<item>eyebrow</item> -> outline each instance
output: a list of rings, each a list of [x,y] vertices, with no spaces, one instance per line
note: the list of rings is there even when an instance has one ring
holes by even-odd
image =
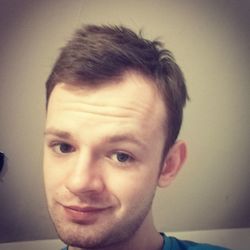
[[[124,141],[130,142],[139,146],[139,147],[146,148],[147,146],[147,144],[140,140],[134,135],[130,133],[125,133],[123,134],[116,134],[109,136],[107,136],[103,138],[103,142],[113,144],[111,143],[116,143]]]
[[[53,128],[49,128],[45,130],[44,134],[45,136],[50,135],[51,135],[64,139],[70,139],[72,138],[71,134],[65,131],[60,130]]]
[[[119,134],[108,135],[103,138],[102,138],[101,142],[104,143],[108,143],[113,144],[111,143],[116,143],[124,141],[130,142],[139,146],[139,147],[146,148],[147,148],[147,144],[141,140],[137,138],[134,134],[129,133],[125,133],[121,134],[117,133]],[[44,134],[45,136],[50,135],[58,137],[64,139],[71,139],[73,138],[71,134],[68,132],[64,131],[54,128],[49,128],[45,130]]]

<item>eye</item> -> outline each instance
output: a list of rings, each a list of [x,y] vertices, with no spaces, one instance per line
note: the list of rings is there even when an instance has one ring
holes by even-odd
[[[70,153],[74,151],[74,147],[71,145],[67,143],[57,143],[53,145],[51,145],[51,146],[54,152],[58,154],[66,154]]]
[[[111,155],[111,159],[119,163],[127,163],[133,160],[133,159],[129,154],[122,152],[117,152],[115,153],[114,153]]]

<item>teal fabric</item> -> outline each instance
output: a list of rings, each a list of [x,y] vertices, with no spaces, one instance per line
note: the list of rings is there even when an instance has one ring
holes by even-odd
[[[164,238],[164,242],[163,249],[161,250],[230,250],[227,248],[221,247],[208,244],[204,244],[196,243],[191,241],[187,241],[179,240],[174,237],[169,237],[163,234],[162,234]]]
[[[164,244],[162,250],[230,250],[230,249],[222,247],[210,245],[211,244],[204,244],[196,243],[191,241],[187,241],[179,240],[174,237],[169,237],[162,233],[160,234],[162,235],[164,240]],[[68,248],[66,247],[61,250],[67,250]]]

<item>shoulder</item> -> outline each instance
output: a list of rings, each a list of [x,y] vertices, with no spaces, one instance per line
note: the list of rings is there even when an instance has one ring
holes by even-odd
[[[174,237],[170,237],[165,235],[166,234],[162,234],[162,235],[164,239],[164,245],[162,249],[163,250],[229,250],[229,249],[222,247],[208,244],[192,242],[193,241],[180,240]]]

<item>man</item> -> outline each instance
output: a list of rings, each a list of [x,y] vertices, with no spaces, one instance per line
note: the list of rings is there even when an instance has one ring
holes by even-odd
[[[186,146],[184,142],[177,139],[182,120],[182,111],[188,96],[182,73],[169,51],[164,49],[159,41],[148,41],[124,27],[100,26],[88,25],[77,31],[74,36],[63,49],[46,83],[47,93],[47,115],[45,133],[44,160],[44,173],[49,212],[59,236],[67,245],[69,250],[78,249],[156,250],[165,249],[223,249],[215,247],[180,241],[157,232],[153,222],[151,207],[156,188],[168,186],[181,168],[186,158]]]

